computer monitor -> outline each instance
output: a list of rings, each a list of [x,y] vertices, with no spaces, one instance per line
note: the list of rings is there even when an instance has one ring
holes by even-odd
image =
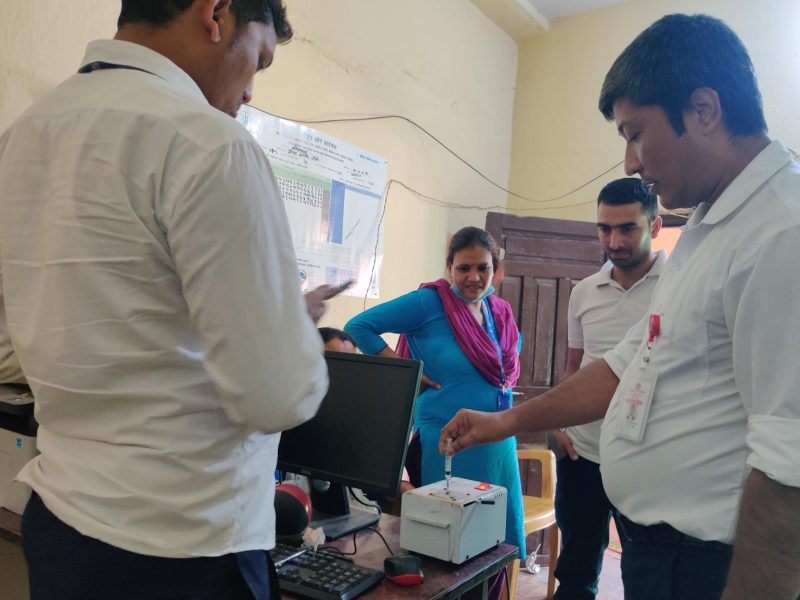
[[[370,525],[378,520],[377,513],[351,510],[344,487],[354,487],[378,494],[397,495],[402,474],[422,365],[420,361],[334,352],[325,352],[331,385],[316,416],[306,423],[282,433],[278,454],[278,469],[311,477],[312,527],[323,527],[328,538],[335,538]],[[319,481],[330,482],[331,489],[321,489]]]

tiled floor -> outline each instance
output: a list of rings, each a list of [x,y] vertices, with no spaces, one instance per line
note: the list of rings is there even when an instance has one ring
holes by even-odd
[[[605,554],[598,595],[596,600],[623,600],[623,591],[620,573],[620,554],[608,549]],[[546,598],[547,575],[545,567],[536,575],[528,573],[525,569],[521,569],[518,578],[516,600],[542,600]]]

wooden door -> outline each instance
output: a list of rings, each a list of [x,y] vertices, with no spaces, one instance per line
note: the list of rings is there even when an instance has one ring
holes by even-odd
[[[505,250],[504,277],[499,294],[511,303],[516,321],[523,337],[520,380],[515,390],[524,394],[516,399],[516,403],[545,392],[557,382],[565,366],[567,347],[567,308],[572,287],[583,278],[596,272],[604,261],[604,252],[598,240],[595,223],[489,213],[486,221],[487,229]]]
[[[523,394],[514,398],[515,405],[543,393],[556,384],[565,367],[567,348],[567,311],[570,293],[577,282],[598,270],[605,260],[604,251],[598,240],[595,223],[488,213],[485,227],[505,251],[503,279],[498,293],[511,304],[517,324],[523,336],[523,346],[520,357],[521,375],[515,391]],[[525,495],[541,496],[541,466],[533,460],[521,465],[522,488]],[[544,432],[518,435],[519,444],[532,443],[542,446],[545,442]],[[531,551],[540,543],[542,548],[549,548],[542,531],[527,537]]]

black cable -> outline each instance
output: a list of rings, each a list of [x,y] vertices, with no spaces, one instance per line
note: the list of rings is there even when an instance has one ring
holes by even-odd
[[[478,210],[486,211],[491,210],[498,210],[508,212],[536,212],[548,210],[555,210],[574,207],[589,204],[596,204],[596,199],[592,199],[572,204],[543,207],[509,209],[508,207],[499,205],[486,206],[474,205],[464,205],[456,203],[442,201],[422,193],[409,186],[400,180],[394,179],[390,179],[388,183],[388,189],[393,184],[399,185],[423,201],[442,208],[448,208]]]
[[[620,161],[598,175],[566,193],[547,199],[534,199],[514,192],[495,182],[445,144],[424,127],[407,117],[395,114],[331,119],[306,120],[284,117],[257,107],[249,105],[259,111],[277,118],[304,124],[316,124],[369,121],[391,119],[400,119],[419,129],[449,153],[487,182],[496,188],[512,196],[528,202],[539,203],[546,203],[558,201],[577,192],[615,169],[625,161]],[[486,210],[483,206],[480,210]]]
[[[385,192],[383,198],[383,206],[377,228],[376,233],[376,238],[371,269],[370,276],[366,289],[363,303],[362,310],[366,310],[366,303],[370,288],[374,277],[377,261],[377,255],[381,229],[380,229],[383,222],[388,202],[388,195],[389,189],[393,180],[389,180],[386,185]]]
[[[394,554],[387,541],[383,535],[381,534],[379,530],[373,527],[372,527],[367,528],[367,529],[378,534],[381,539],[385,545],[391,556],[395,555]]]
[[[353,552],[346,552],[340,549],[333,546],[322,546],[319,548],[329,550],[334,550],[338,552],[344,556],[353,556],[356,554],[357,550],[356,537],[359,531],[354,532],[352,537],[353,539]]]

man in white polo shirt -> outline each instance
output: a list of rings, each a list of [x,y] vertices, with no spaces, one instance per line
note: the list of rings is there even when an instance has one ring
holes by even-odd
[[[568,311],[568,358],[562,381],[577,372],[579,368],[599,359],[622,339],[630,328],[646,314],[652,293],[666,260],[666,252],[651,252],[651,242],[658,234],[661,224],[656,197],[644,186],[640,178],[623,178],[611,182],[602,189],[598,197],[597,216],[598,236],[609,259],[600,271],[578,283],[572,291]],[[551,445],[560,458],[557,464],[556,517],[562,534],[563,544],[555,574],[560,582],[555,596],[556,600],[593,600],[597,593],[597,584],[608,539],[612,506],[605,493],[601,479],[599,448],[601,420],[550,432]]]
[[[640,175],[667,209],[695,208],[658,282],[647,317],[633,328],[619,345],[548,393],[498,414],[461,411],[442,430],[440,448],[451,437],[453,451],[533,429],[550,429],[604,418],[600,448],[603,482],[609,498],[619,511],[627,540],[621,561],[626,600],[794,600],[800,591],[800,377],[797,361],[800,331],[798,259],[800,255],[800,167],[781,143],[769,139],[752,63],[741,41],[722,21],[703,15],[668,15],[640,34],[615,61],[604,81],[599,106],[605,118],[613,119],[625,143],[625,172]]]

